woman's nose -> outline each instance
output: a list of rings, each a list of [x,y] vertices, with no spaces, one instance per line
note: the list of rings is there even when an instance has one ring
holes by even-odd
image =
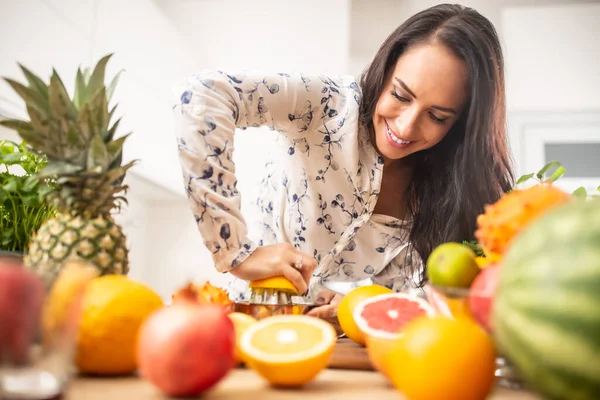
[[[418,126],[418,114],[416,110],[412,109],[407,109],[395,119],[394,123],[396,131],[399,134],[405,139],[410,140],[415,134],[417,130]]]

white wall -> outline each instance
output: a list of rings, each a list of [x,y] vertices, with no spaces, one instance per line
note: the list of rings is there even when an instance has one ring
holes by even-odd
[[[525,7],[506,8],[502,14],[502,24],[506,46],[507,84],[507,104],[510,111],[535,110],[577,110],[600,109],[600,4],[576,4],[545,7],[541,8]]]
[[[120,127],[120,133],[135,132],[125,144],[125,160],[140,159],[140,163],[134,168],[135,172],[172,191],[183,194],[180,171],[177,160],[176,145],[172,130],[169,96],[172,83],[193,70],[193,55],[172,25],[152,0],[129,0],[125,2],[114,0],[0,0],[0,37],[6,38],[0,47],[0,75],[23,80],[17,62],[22,63],[45,80],[49,79],[52,67],[56,68],[68,89],[72,93],[76,69],[79,65],[92,67],[103,55],[115,53],[108,66],[108,77],[112,77],[118,70],[125,69],[113,101],[120,103],[118,115],[125,114]],[[22,101],[2,80],[0,84],[0,108],[22,115]]]

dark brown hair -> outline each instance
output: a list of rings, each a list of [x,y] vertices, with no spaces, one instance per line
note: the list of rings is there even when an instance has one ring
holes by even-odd
[[[440,43],[446,46],[465,62],[469,78],[468,100],[462,114],[441,142],[429,149],[413,154],[415,165],[412,179],[408,187],[409,208],[413,221],[409,238],[411,244],[425,264],[433,249],[442,242],[472,240],[476,226],[477,215],[483,212],[484,205],[494,203],[503,193],[512,189],[514,182],[512,163],[507,141],[504,72],[503,55],[496,31],[490,21],[473,9],[458,5],[441,4],[415,14],[395,30],[383,43],[371,64],[361,76],[362,98],[360,113],[360,121],[372,130],[372,120],[377,102],[398,59],[406,49],[417,44],[430,43]],[[424,268],[417,283],[422,286],[426,281],[426,272]]]

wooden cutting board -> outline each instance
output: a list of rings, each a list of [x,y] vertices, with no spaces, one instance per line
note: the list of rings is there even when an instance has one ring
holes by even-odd
[[[367,351],[366,347],[361,346],[353,342],[347,338],[338,339],[338,340],[332,354],[328,368],[337,369],[360,370],[373,371],[374,369],[368,357]]]

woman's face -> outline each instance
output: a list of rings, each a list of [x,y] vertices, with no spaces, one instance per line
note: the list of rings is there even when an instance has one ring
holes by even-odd
[[[412,47],[406,50],[398,60],[378,100],[373,117],[373,123],[377,149],[387,163],[403,158],[413,153],[430,148],[442,140],[459,116],[467,98],[468,73],[463,61],[454,55],[451,51],[441,44],[426,44]]]

